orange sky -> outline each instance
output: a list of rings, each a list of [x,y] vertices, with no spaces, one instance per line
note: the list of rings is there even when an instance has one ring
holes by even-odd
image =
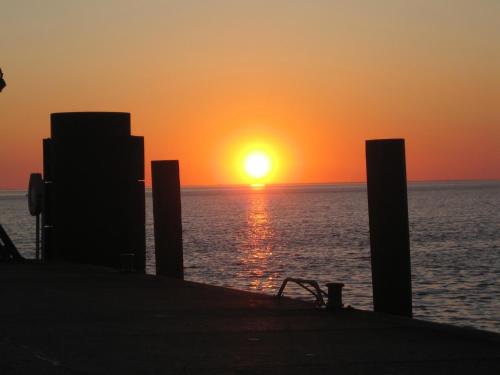
[[[49,113],[69,111],[131,111],[133,134],[145,136],[147,167],[151,159],[180,159],[182,184],[187,185],[231,184],[244,182],[235,165],[240,153],[251,144],[264,144],[274,151],[279,162],[270,182],[283,183],[354,181],[365,180],[364,141],[371,138],[402,137],[406,139],[409,180],[474,179],[500,179],[500,1],[427,1],[411,3],[406,1],[325,1],[320,0],[246,1],[122,1],[19,1],[3,4],[0,16],[1,64],[8,86],[0,95],[0,188],[26,188],[29,173],[41,170],[41,139],[49,135]]]

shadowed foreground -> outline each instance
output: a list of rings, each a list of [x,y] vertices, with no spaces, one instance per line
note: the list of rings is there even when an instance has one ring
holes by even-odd
[[[121,274],[105,268],[62,264],[0,264],[0,374],[177,374],[449,374],[487,374],[500,373],[500,335],[469,329],[459,328],[353,310],[344,310],[335,314],[316,310],[308,303],[169,279],[135,274]]]

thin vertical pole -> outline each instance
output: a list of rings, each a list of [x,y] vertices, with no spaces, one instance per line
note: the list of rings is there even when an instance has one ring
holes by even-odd
[[[37,261],[40,260],[40,214],[36,215],[36,259]]]
[[[407,188],[405,158],[405,144],[403,139],[366,140],[367,181],[369,216],[371,256],[374,311],[412,317],[411,267],[410,262],[409,229],[408,219]]]
[[[177,160],[151,161],[152,173],[152,184],[153,206],[154,226],[155,248],[156,272],[158,275],[162,275],[180,279],[184,279],[183,263],[182,223],[181,214],[180,180],[179,175],[179,164]]]

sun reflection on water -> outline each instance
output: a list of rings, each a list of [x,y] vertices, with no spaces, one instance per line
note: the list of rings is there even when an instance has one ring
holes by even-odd
[[[243,241],[244,247],[241,252],[241,257],[240,261],[243,266],[241,272],[238,276],[247,278],[249,288],[256,290],[272,290],[276,289],[276,276],[272,269],[273,243],[275,243],[275,231],[272,225],[272,219],[270,214],[266,195],[257,191],[249,195],[248,209],[246,218],[247,222],[246,239]]]

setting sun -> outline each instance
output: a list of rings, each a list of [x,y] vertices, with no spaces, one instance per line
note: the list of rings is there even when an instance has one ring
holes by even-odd
[[[265,153],[260,151],[256,151],[247,155],[244,160],[244,169],[248,176],[256,179],[260,179],[266,177],[269,173],[271,169],[271,162],[270,157]]]
[[[238,136],[229,138],[229,142],[222,146],[220,155],[221,165],[224,165],[227,169],[220,171],[225,173],[226,179],[235,181],[239,184],[251,185],[252,187],[263,186],[270,184],[282,183],[285,177],[288,176],[289,170],[288,166],[292,163],[293,157],[282,140],[268,134],[239,134]]]

